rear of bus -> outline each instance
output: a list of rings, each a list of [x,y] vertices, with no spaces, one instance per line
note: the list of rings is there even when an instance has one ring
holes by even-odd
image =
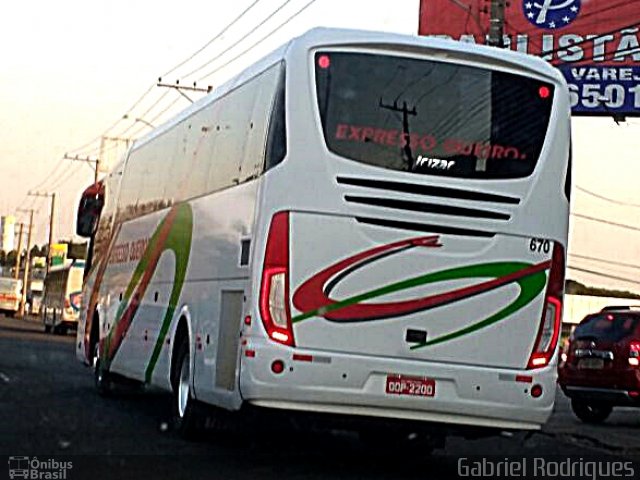
[[[416,38],[318,30],[291,46],[286,67],[286,156],[263,176],[253,264],[254,295],[245,320],[240,386],[244,400],[264,407],[497,428],[536,429],[547,420],[554,404],[558,339],[562,307],[569,201],[570,116],[565,83],[555,70],[540,60],[498,50]]]
[[[0,278],[0,312],[6,313],[7,315],[12,316],[18,312],[19,308],[22,291],[22,281],[9,278]]]
[[[84,261],[75,260],[69,269],[66,279],[64,294],[64,307],[62,319],[70,326],[77,327],[77,323],[79,318],[79,312],[81,304],[84,270],[85,265]]]

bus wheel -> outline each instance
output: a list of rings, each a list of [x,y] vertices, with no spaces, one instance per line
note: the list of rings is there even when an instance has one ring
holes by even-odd
[[[51,333],[51,326],[47,324],[45,324],[44,327],[44,332],[48,334],[49,333]]]
[[[205,409],[201,403],[192,398],[191,385],[191,366],[188,341],[184,336],[178,348],[173,374],[173,421],[174,427],[181,437],[190,440],[196,440],[201,436],[206,418]]]
[[[99,347],[99,343],[95,342],[92,349],[92,362],[94,370],[94,383],[97,391],[100,396],[108,396],[111,394],[113,387],[109,373],[104,369],[100,358]]]
[[[58,326],[53,327],[53,332],[54,334],[65,335],[67,334],[67,326],[63,324],[56,325]]]

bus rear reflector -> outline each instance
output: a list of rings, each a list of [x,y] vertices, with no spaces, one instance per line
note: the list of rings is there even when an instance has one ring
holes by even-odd
[[[291,346],[295,345],[293,333],[289,303],[289,212],[278,212],[273,216],[268,235],[262,276],[259,302],[261,318],[268,336],[272,341]]]
[[[550,363],[556,348],[561,329],[562,307],[562,302],[564,287],[565,261],[564,260],[564,248],[559,242],[554,242],[552,261],[549,274],[544,307],[539,329],[533,350],[530,356],[527,367],[529,369],[543,368]]]

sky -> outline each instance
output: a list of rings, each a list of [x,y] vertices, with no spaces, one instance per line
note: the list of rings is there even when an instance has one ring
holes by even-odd
[[[17,210],[35,208],[34,239],[39,245],[48,242],[49,198],[29,196],[28,192],[57,192],[54,236],[57,240],[73,238],[76,207],[81,191],[93,181],[93,167],[85,162],[62,159],[66,155],[94,159],[100,155],[110,165],[125,149],[127,139],[137,138],[190,104],[173,89],[154,86],[160,75],[167,83],[217,85],[297,34],[316,26],[353,28],[417,34],[419,0],[290,0],[261,27],[256,27],[286,0],[259,0],[238,23],[187,62],[172,72],[257,0],[237,0],[233,2],[183,0],[178,4],[164,0],[128,0],[58,1],[33,0],[29,2],[8,2],[4,7],[0,37],[0,212],[28,222],[28,213]],[[573,118],[574,174],[570,228],[569,265],[638,281],[626,283],[570,269],[569,277],[591,285],[640,292],[640,161],[640,118],[617,125],[609,118]],[[581,214],[639,228],[635,230],[590,221]],[[604,259],[637,267],[633,268],[584,259],[574,255]],[[249,51],[222,69],[217,68],[245,50]],[[273,34],[268,34],[300,10],[304,9]],[[618,203],[598,198],[583,191],[591,191]],[[109,137],[100,149],[100,136]],[[195,100],[203,94],[189,93]],[[199,69],[219,55],[218,59]]]

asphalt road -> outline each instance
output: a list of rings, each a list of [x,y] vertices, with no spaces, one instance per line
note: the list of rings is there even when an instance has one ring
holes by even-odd
[[[64,479],[135,478],[260,478],[367,478],[458,478],[461,458],[485,456],[495,464],[508,455],[510,459],[539,457],[576,460],[582,457],[602,461],[638,461],[640,457],[640,410],[618,409],[603,426],[586,426],[572,416],[566,399],[559,392],[554,416],[542,431],[533,435],[515,434],[470,441],[456,437],[449,437],[444,448],[427,457],[391,449],[370,451],[349,432],[258,431],[250,424],[242,426],[234,435],[209,432],[199,443],[181,440],[171,429],[169,415],[170,397],[162,392],[123,392],[114,398],[101,398],[94,392],[91,371],[76,361],[73,353],[74,335],[56,336],[44,333],[38,322],[0,317],[0,456],[13,458],[6,469],[0,464],[0,478],[16,466],[17,457],[51,463],[39,467],[39,471],[58,468],[59,462],[70,461],[73,468],[64,471]],[[640,462],[635,469],[636,477],[640,476]]]

